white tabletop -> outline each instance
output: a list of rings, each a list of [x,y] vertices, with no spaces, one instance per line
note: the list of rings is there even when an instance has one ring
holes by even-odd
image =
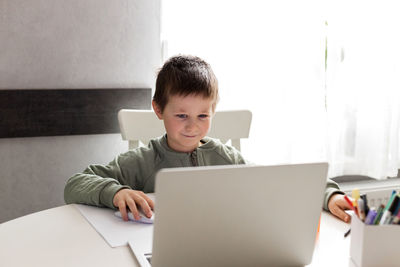
[[[343,222],[326,211],[322,212],[320,230],[315,248],[312,262],[309,266],[343,266],[356,267],[350,259],[350,245],[351,235],[344,237],[344,233],[346,233],[350,227],[350,225]]]
[[[115,248],[111,248],[105,241],[92,227],[81,214],[73,205],[66,205],[32,214],[7,222],[0,224],[0,266],[99,266],[137,266],[136,261],[128,246]]]
[[[108,266],[138,266],[135,258],[128,246],[111,248],[105,241],[91,226],[72,204],[63,206],[39,212],[0,224],[0,266]],[[344,238],[343,234],[349,229],[350,225],[342,222],[324,211],[321,217],[321,226],[312,262],[309,266],[353,266],[349,257],[350,237]]]

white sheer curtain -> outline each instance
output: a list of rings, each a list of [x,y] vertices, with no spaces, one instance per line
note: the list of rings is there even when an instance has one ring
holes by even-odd
[[[217,109],[248,108],[254,113],[250,140],[243,143],[243,154],[251,161],[262,164],[274,164],[330,160],[330,176],[345,174],[364,174],[379,178],[393,173],[398,165],[398,120],[397,100],[393,97],[384,98],[388,93],[381,94],[382,86],[373,91],[368,80],[371,74],[365,75],[365,70],[357,74],[364,79],[360,82],[354,76],[354,68],[358,69],[363,68],[369,71],[376,67],[383,75],[389,67],[384,64],[384,69],[375,66],[369,67],[357,59],[351,61],[353,49],[360,57],[365,53],[379,60],[380,55],[370,55],[371,51],[359,52],[353,40],[360,41],[356,35],[341,36],[341,29],[352,23],[349,10],[349,20],[340,25],[341,13],[331,11],[326,1],[315,0],[301,1],[292,0],[276,1],[249,0],[245,1],[187,0],[162,0],[162,39],[167,41],[165,58],[177,54],[193,54],[201,57],[211,64],[219,80],[221,100]],[[380,108],[372,115],[360,116],[361,107],[369,107],[364,97],[358,97],[361,83],[371,89],[363,90],[363,96],[378,95],[384,109]],[[369,144],[383,149],[383,142],[391,142],[393,147],[389,154],[364,152]],[[348,43],[356,47],[346,47],[345,61],[338,61],[337,54],[341,52],[341,47],[337,45],[335,39],[344,40],[349,37]],[[373,140],[368,135],[372,130],[361,123],[372,121],[370,116],[375,116]],[[327,33],[329,50],[327,76],[325,72],[325,50]],[[381,78],[375,77],[379,85],[387,84],[386,89],[392,86],[394,78],[380,82]],[[364,172],[366,165],[374,165],[380,172]],[[382,161],[388,161],[388,156],[393,159],[390,173]],[[382,124],[389,125],[394,129],[390,132],[382,132]],[[357,157],[358,154],[371,156],[373,162]],[[351,146],[350,138],[357,139],[357,146]],[[356,161],[360,168],[353,168]],[[390,100],[390,109],[386,100]],[[386,175],[381,172],[385,169]]]
[[[399,155],[400,121],[399,107],[400,101],[400,72],[399,59],[400,37],[399,33],[400,21],[396,6],[393,1],[336,1],[329,7],[328,26],[327,102],[329,121],[329,146],[330,176],[349,174],[356,174],[365,175],[379,179],[396,176],[400,161]]]

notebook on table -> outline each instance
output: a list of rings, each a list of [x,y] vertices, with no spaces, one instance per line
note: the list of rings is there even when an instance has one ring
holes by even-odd
[[[145,255],[136,250],[136,255],[143,266],[300,266],[311,263],[319,219],[322,207],[328,167],[328,163],[310,163],[306,164],[268,166],[252,166],[240,165],[163,169],[156,176],[156,197],[157,201],[155,209],[157,215],[154,222],[153,247],[150,265]]]

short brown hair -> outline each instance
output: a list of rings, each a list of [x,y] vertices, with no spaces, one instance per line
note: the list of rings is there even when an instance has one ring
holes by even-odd
[[[159,107],[161,111],[163,111],[168,102],[168,97],[177,95],[179,96],[198,95],[215,100],[213,106],[213,111],[215,111],[215,107],[219,97],[218,94],[218,82],[209,64],[200,58],[198,57],[186,55],[178,55],[167,60],[159,71],[156,82],[156,88],[153,100]]]

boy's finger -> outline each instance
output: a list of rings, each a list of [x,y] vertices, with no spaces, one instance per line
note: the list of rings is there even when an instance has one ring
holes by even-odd
[[[337,206],[335,206],[333,210],[334,215],[338,217],[342,220],[347,223],[350,222],[350,216],[340,208]]]
[[[124,221],[128,221],[127,211],[126,209],[126,205],[124,201],[120,201],[119,203],[118,201],[118,207],[122,217]]]
[[[143,212],[146,216],[146,217],[150,218],[152,216],[152,212],[148,202],[147,202],[146,198],[142,197],[138,197],[136,203],[139,205]]]
[[[152,209],[154,209],[154,201],[147,195],[142,191],[139,191],[139,193],[140,197],[144,198],[147,203],[150,207]]]
[[[140,217],[135,201],[131,199],[130,198],[127,202],[127,204],[131,212],[132,213],[135,220],[139,220],[140,218]]]
[[[144,196],[144,198],[147,202],[151,209],[154,210],[154,202],[151,198],[144,194],[143,198]]]

